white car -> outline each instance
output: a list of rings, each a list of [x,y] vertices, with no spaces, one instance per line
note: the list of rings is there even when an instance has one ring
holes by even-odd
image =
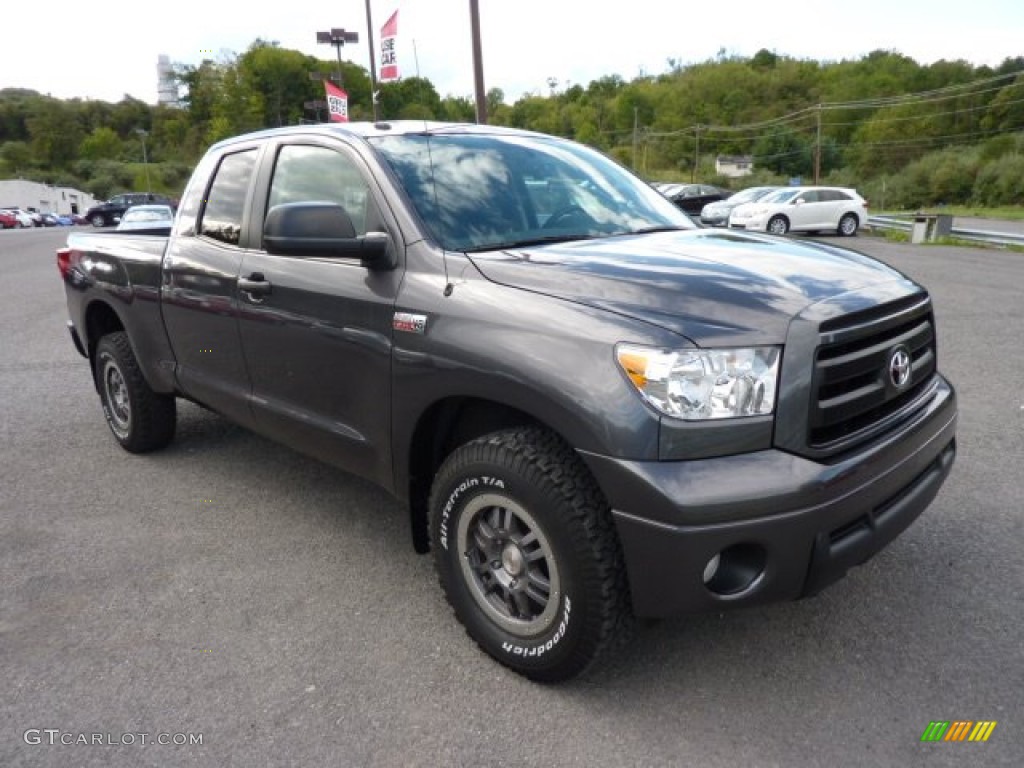
[[[755,202],[738,206],[732,210],[729,220],[730,227],[771,233],[781,235],[791,232],[804,232],[833,231],[844,236],[852,236],[868,221],[867,201],[853,189],[836,187],[811,187],[802,186],[781,189]]]
[[[20,228],[28,228],[38,226],[34,217],[29,212],[19,208],[12,207],[2,209],[14,215],[18,219]]]
[[[159,204],[145,205],[135,205],[127,209],[121,218],[116,231],[161,231],[165,230],[169,233],[174,221],[174,211],[170,206]]]

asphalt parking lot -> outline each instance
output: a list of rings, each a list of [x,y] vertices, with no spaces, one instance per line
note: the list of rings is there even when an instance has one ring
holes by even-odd
[[[456,624],[436,585],[430,560],[412,553],[403,509],[378,489],[246,432],[190,404],[180,407],[178,438],[167,451],[139,458],[120,451],[103,421],[87,367],[67,339],[63,290],[53,260],[66,230],[0,232],[0,626],[0,766],[848,766],[1021,766],[1024,754],[1024,254],[968,248],[893,244],[873,237],[828,240],[881,258],[929,286],[935,298],[942,369],[959,389],[959,456],[951,478],[929,510],[889,548],[815,599],[740,612],[666,621],[643,628],[616,662],[579,681],[550,688],[525,681],[484,657]],[[987,743],[921,743],[922,732],[932,720],[997,721]]]

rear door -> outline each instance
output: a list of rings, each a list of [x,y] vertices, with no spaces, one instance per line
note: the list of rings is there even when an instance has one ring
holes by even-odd
[[[177,363],[176,370],[179,385],[190,397],[244,425],[252,426],[253,419],[249,403],[250,385],[241,347],[238,324],[237,280],[243,255],[243,238],[259,150],[255,145],[243,146],[222,155],[206,156],[193,175],[198,183],[187,190],[164,261],[161,300],[163,318]]]
[[[352,259],[268,254],[258,242],[244,255],[241,277],[266,285],[263,293],[240,293],[240,331],[253,389],[253,406],[258,430],[301,450],[390,487],[392,480],[390,442],[391,352],[395,302],[404,269],[371,270]],[[257,239],[267,210],[278,204],[325,200],[345,207],[359,236],[369,231],[390,231],[396,248],[401,244],[394,221],[383,219],[383,198],[361,158],[343,142],[312,137],[298,137],[270,146],[260,174],[260,199],[253,203],[261,226],[252,229]]]

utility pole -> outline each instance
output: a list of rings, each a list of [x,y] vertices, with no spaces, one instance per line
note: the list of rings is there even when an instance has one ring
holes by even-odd
[[[638,107],[634,107],[633,141],[632,161],[632,165],[634,172],[638,171],[637,159],[638,143]]]
[[[702,126],[698,123],[695,127],[695,154],[693,168],[691,175],[691,184],[696,181],[697,172],[699,161],[699,149],[700,145],[699,134]]]
[[[817,107],[817,120],[814,165],[814,184],[818,186],[820,177],[821,151],[822,114],[822,105],[819,103]]]
[[[379,118],[378,111],[378,91],[375,58],[376,60],[376,51],[374,47],[374,43],[370,0],[366,0],[365,4],[367,21],[367,30],[370,59],[371,89],[371,97],[373,118],[374,122],[378,122]]]
[[[487,107],[484,83],[478,0],[470,0],[470,13],[474,75],[476,106],[476,120],[478,124],[487,124]]]
[[[145,173],[147,189],[147,193],[152,191],[148,167],[148,159],[145,140],[148,133],[145,129],[140,128],[136,128],[135,131],[141,137]]]

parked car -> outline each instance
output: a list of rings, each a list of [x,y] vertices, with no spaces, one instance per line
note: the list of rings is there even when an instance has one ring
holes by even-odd
[[[145,231],[153,233],[169,234],[174,218],[174,210],[168,205],[136,205],[128,209],[121,218],[120,222],[117,227],[117,231],[134,231],[138,232]]]
[[[5,207],[3,210],[7,211],[16,217],[20,228],[32,227],[36,226],[35,220],[29,212],[23,209],[15,207]]]
[[[829,230],[844,236],[853,236],[868,219],[867,201],[853,189],[834,187],[807,187],[802,186],[781,189],[755,202],[740,205],[730,213],[729,226],[781,235],[791,232],[803,232],[812,233]]]
[[[26,210],[32,218],[35,226],[39,227],[48,226],[53,226],[47,224],[46,215],[45,213],[38,210],[37,208],[29,206]]]
[[[156,204],[173,205],[173,201],[164,195],[146,192],[148,193],[126,193],[117,195],[106,202],[88,209],[85,216],[94,227],[110,226],[117,223],[126,210],[134,205],[149,204]]]
[[[4,210],[0,210],[0,229],[18,228],[21,225],[17,217],[11,212]]]
[[[721,227],[728,227],[729,215],[733,209],[739,205],[756,201],[781,188],[776,186],[760,186],[758,187],[750,187],[735,193],[726,199],[710,203],[704,206],[700,214],[700,222],[706,226]]]
[[[685,212],[693,216],[699,216],[705,205],[728,198],[732,193],[728,190],[705,184],[673,184],[658,190]]]
[[[71,215],[63,214],[54,214],[55,223],[59,226],[72,226],[74,222]]]
[[[42,226],[47,227],[53,227],[58,225],[57,216],[50,212],[40,212],[39,217],[40,215]]]

